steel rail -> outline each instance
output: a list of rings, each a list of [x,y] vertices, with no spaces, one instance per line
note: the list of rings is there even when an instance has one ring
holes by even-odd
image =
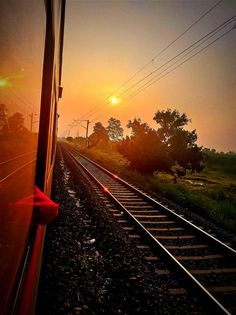
[[[106,169],[97,163],[93,161],[87,157],[81,154],[76,150],[75,151],[75,152],[88,161],[112,177],[112,178],[117,180],[124,184],[124,185],[140,195],[141,196],[152,203],[152,204],[157,205],[163,209],[165,211],[169,212],[172,216],[176,218],[180,221],[185,223],[187,225],[192,228],[200,234],[201,236],[209,238],[209,240],[215,244],[221,247],[227,254],[231,254],[236,255],[236,250],[224,243],[205,231],[200,228],[172,210],[163,205],[137,188],[127,182],[119,177],[115,174]]]
[[[191,274],[164,246],[126,209],[117,199],[115,196],[113,196],[99,180],[83,165],[79,162],[78,157],[76,157],[70,152],[68,152],[75,164],[79,165],[89,176],[98,186],[102,188],[115,203],[118,207],[124,211],[129,217],[141,230],[144,233],[161,249],[162,253],[169,261],[173,267],[178,269],[188,282],[190,285],[190,290],[197,291],[202,298],[209,303],[208,307],[213,307],[216,313],[226,314],[230,315],[230,313],[211,293]],[[85,159],[89,161],[96,166],[98,166],[94,162],[87,158]],[[115,175],[108,171],[106,173],[110,174],[114,178]],[[155,201],[155,203],[163,207],[163,206]],[[100,169],[105,170],[104,168],[100,167]]]

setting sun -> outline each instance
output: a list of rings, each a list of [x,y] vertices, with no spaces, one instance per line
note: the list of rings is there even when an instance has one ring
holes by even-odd
[[[114,104],[118,104],[119,102],[120,101],[116,98],[114,97],[111,99],[111,103]]]

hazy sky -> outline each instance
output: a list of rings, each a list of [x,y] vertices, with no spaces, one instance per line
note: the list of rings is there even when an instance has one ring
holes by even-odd
[[[188,129],[197,129],[198,139],[198,144],[219,150],[236,150],[236,67],[235,63],[236,51],[236,28],[215,43],[172,72],[129,100],[129,95],[155,75],[158,75],[177,60],[167,63],[172,58],[196,41],[236,14],[236,0],[224,0],[182,37],[152,62],[151,61],[158,53],[182,33],[205,12],[218,1],[198,0],[176,1],[93,1],[67,0],[65,35],[63,69],[63,76],[62,80],[64,89],[59,111],[60,115],[59,132],[61,136],[74,119],[88,119],[92,122],[90,126],[90,132],[95,121],[101,121],[105,126],[110,116],[120,119],[124,128],[129,119],[139,117],[153,127],[157,126],[153,120],[154,112],[169,108],[185,112],[192,121]],[[149,62],[151,63],[115,94],[121,102],[114,106],[106,99],[136,72]],[[235,25],[235,18],[231,23],[197,49],[199,50]],[[75,127],[71,129],[71,134],[84,136],[85,130],[81,127]],[[139,84],[119,97],[119,95],[147,75],[150,75]],[[91,112],[87,115],[82,116],[95,107],[96,112]],[[151,74],[156,68],[161,68],[152,75]]]

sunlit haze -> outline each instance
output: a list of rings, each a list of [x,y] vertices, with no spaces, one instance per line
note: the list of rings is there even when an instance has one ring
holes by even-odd
[[[164,70],[171,66],[170,60],[178,54],[236,14],[236,1],[226,0],[221,2],[172,45],[157,57],[157,55],[218,1],[211,1],[143,1],[73,1],[67,0],[63,68],[63,95],[59,110],[60,117],[59,126],[59,135],[85,136],[85,128],[71,125],[74,119],[87,119],[91,120],[90,129],[91,134],[94,122],[100,121],[106,126],[109,118],[114,117],[121,120],[122,128],[126,126],[128,120],[139,117],[153,128],[158,127],[152,119],[156,111],[169,108],[176,109],[181,113],[185,112],[191,120],[190,129],[196,129],[198,136],[198,144],[221,151],[236,151],[236,126],[235,122],[236,114],[236,68],[235,64],[236,46],[236,40],[235,18],[210,39],[193,51],[191,55],[222,35],[222,37],[165,76]],[[141,91],[141,87],[156,75],[157,81]],[[173,59],[170,70],[179,64]],[[143,68],[136,76],[133,75]],[[125,133],[130,133],[126,128]]]
[[[118,104],[119,102],[120,101],[116,98],[114,96],[111,100],[112,104]]]

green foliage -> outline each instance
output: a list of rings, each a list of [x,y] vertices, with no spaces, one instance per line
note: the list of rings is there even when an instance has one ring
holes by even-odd
[[[177,110],[176,110],[167,109],[166,111],[157,111],[155,114],[154,118],[153,118],[160,127],[157,129],[158,133],[161,137],[162,141],[166,143],[166,144],[170,143],[171,139],[175,135],[177,130],[182,130],[183,126],[187,125],[190,120],[187,117],[185,113],[181,115],[180,114]]]
[[[120,153],[116,151],[115,147],[110,146],[106,146],[106,148],[96,147],[92,148],[87,151],[86,151],[82,153],[88,155],[95,161],[96,161],[105,167],[108,165],[113,171],[114,172],[118,174],[119,173],[121,168],[126,167],[124,168],[128,167],[129,163]]]
[[[196,144],[197,137],[196,130],[190,131],[184,130],[183,127],[190,121],[185,114],[180,115],[178,111],[169,109],[165,111],[157,111],[154,117],[159,126],[157,130],[150,128],[147,123],[142,123],[140,118],[135,118],[133,121],[129,120],[127,127],[132,129],[131,136],[126,138],[119,144],[118,149],[130,162],[131,167],[144,174],[151,174],[156,171],[161,171],[163,170],[171,172],[175,178],[185,175],[187,168],[193,172],[198,172],[202,170],[202,148],[198,147]],[[174,164],[178,166],[174,172],[173,170]]]
[[[113,141],[117,141],[123,138],[123,127],[122,129],[120,120],[116,119],[112,117],[108,120],[108,125],[106,129],[108,135],[110,140]]]
[[[196,130],[190,131],[183,129],[190,121],[185,114],[181,114],[176,110],[168,110],[164,111],[157,111],[154,118],[158,125],[157,130],[150,128],[147,123],[143,123],[140,119],[129,120],[127,127],[131,129],[131,136],[127,137],[121,141],[114,142],[110,147],[106,145],[108,151],[89,150],[88,154],[104,166],[136,185],[147,192],[164,197],[175,202],[180,205],[204,216],[235,233],[236,215],[236,182],[232,182],[236,177],[236,154],[231,152],[227,153],[218,153],[214,150],[204,149],[196,145],[197,137]],[[167,172],[173,175],[175,184],[170,177],[170,175],[166,176]],[[198,178],[192,172],[201,172]],[[194,182],[201,181],[201,185],[191,184]],[[97,126],[101,130],[101,126],[105,129],[99,122]],[[178,184],[176,179],[185,176],[185,179],[179,179]],[[163,177],[160,171],[166,171]]]
[[[173,160],[173,164],[177,164],[183,168],[192,170],[193,172],[197,171],[198,172],[202,170],[202,155],[201,148],[196,145],[197,137],[196,130],[190,131],[183,129],[190,121],[185,114],[181,114],[176,110],[167,109],[166,111],[157,111],[153,119],[157,122],[158,126],[157,133],[161,140],[167,147],[169,157]]]
[[[118,145],[119,152],[123,154],[130,162],[130,166],[140,172],[144,174],[152,174],[156,169],[161,170],[168,169],[169,165],[169,160],[163,145],[157,135],[155,130],[151,129],[146,123],[141,123],[141,119],[134,119],[133,121],[129,121],[127,127],[132,129],[132,136],[125,139]]]
[[[207,171],[212,172],[217,172],[221,174],[236,176],[236,154],[232,152],[226,153],[220,152],[222,153],[217,153],[216,151],[207,149],[204,149],[204,164]]]

